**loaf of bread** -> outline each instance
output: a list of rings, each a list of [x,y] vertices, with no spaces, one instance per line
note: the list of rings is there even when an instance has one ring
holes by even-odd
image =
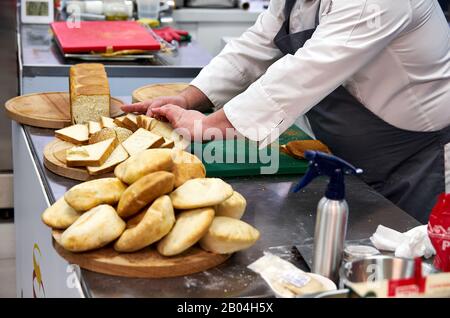
[[[173,207],[170,198],[166,195],[164,195],[154,201],[150,208],[134,217],[127,222],[127,228],[114,245],[114,249],[120,252],[133,252],[141,249],[159,240],[163,237],[168,234],[175,222],[175,217]]]
[[[73,124],[86,124],[90,121],[95,121],[100,122],[102,116],[110,117],[110,91],[106,72],[102,64],[94,63],[83,63],[71,66],[69,79],[71,119]]]
[[[118,204],[117,211],[120,216],[125,218],[133,215],[139,212],[144,207],[152,202],[157,198],[172,191],[174,186],[174,175],[165,171],[159,171],[147,175],[141,178],[128,187],[121,196]]]
[[[200,240],[205,235],[214,219],[214,210],[211,208],[201,208],[182,212],[177,215],[175,224],[169,234],[160,241],[157,246],[159,253],[165,256],[171,256],[179,254],[188,249]]]
[[[103,178],[85,182],[75,186],[65,193],[64,197],[67,203],[73,208],[78,211],[87,211],[100,204],[107,204],[112,205],[116,204],[119,200],[126,187],[118,178]]]
[[[94,208],[85,213],[79,218],[68,228],[63,233],[59,243],[66,249],[73,252],[81,252],[96,249],[104,246],[113,241],[121,235],[125,229],[126,224],[117,214],[115,210],[112,206],[103,204]]]
[[[215,217],[205,236],[199,242],[201,247],[207,251],[220,254],[227,254],[248,248],[254,244],[259,239],[260,235],[259,231],[250,225],[238,219],[227,217],[220,216]]]

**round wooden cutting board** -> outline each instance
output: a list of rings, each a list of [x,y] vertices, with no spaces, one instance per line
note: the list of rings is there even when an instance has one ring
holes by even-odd
[[[70,263],[79,265],[82,268],[95,272],[116,276],[139,278],[163,278],[187,275],[207,270],[224,263],[232,254],[218,254],[210,253],[196,247],[192,247],[187,251],[179,255],[171,257],[165,257],[158,253],[154,247],[145,248],[139,251],[131,253],[121,253],[117,252],[110,246],[105,247],[94,251],[79,253],[73,253],[66,250],[58,244],[62,231],[53,231],[53,244],[58,254]]]
[[[70,110],[70,102],[69,93],[65,92],[49,92],[45,93],[37,93],[20,96],[18,96],[7,101],[5,105],[6,110],[10,118],[22,124],[44,128],[59,129],[71,125]],[[116,117],[124,113],[120,110],[120,106],[124,104],[121,100],[115,98],[111,98],[111,117]]]
[[[179,93],[190,85],[186,83],[170,83],[168,84],[153,84],[141,87],[133,91],[132,95],[132,99],[133,103],[139,102],[150,99],[162,96],[170,96],[179,94]]]
[[[108,177],[114,175],[111,173],[109,173],[96,176],[89,175],[88,171],[83,168],[75,168],[67,166],[65,160],[65,154],[67,149],[74,147],[74,145],[68,142],[56,138],[44,147],[44,165],[47,169],[56,174],[64,177],[80,181],[86,181],[98,178]]]

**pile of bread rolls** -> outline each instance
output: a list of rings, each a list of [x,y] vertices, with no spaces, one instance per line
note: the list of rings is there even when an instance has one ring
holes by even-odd
[[[115,177],[98,179],[82,183],[73,187],[41,215],[44,223],[54,229],[64,230],[58,242],[61,246],[72,252],[84,252],[100,248],[111,243],[117,252],[134,252],[148,247],[154,244],[159,253],[165,256],[179,255],[197,243],[206,251],[221,254],[232,253],[252,246],[258,239],[260,234],[257,229],[240,220],[246,208],[246,199],[220,178],[205,178],[205,169],[201,161],[193,155],[180,149],[149,149],[132,156],[117,166],[114,171]]]

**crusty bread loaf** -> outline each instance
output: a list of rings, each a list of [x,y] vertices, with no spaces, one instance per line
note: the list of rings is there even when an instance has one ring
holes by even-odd
[[[199,242],[201,247],[206,250],[214,253],[223,254],[231,253],[248,248],[254,244],[259,239],[260,235],[259,231],[250,225],[240,220],[233,218],[220,216],[214,217],[214,219],[205,236]]]
[[[80,145],[85,144],[88,142],[89,138],[89,130],[87,126],[86,125],[76,124],[78,125],[74,125],[60,129],[55,131],[55,136],[60,139],[74,144],[76,145]]]
[[[42,215],[42,219],[45,224],[52,228],[57,229],[66,229],[72,224],[80,217],[82,213],[77,211],[67,204],[67,203],[63,197],[58,200],[52,205],[44,211]]]
[[[108,204],[113,205],[117,203],[126,188],[126,185],[116,178],[103,178],[85,182],[75,186],[65,193],[64,197],[67,203],[73,208],[78,211],[86,211],[100,204]]]
[[[216,216],[224,216],[233,218],[240,219],[244,213],[246,208],[246,199],[238,192],[234,191],[232,196],[226,200],[219,204],[215,206]]]
[[[89,174],[92,175],[98,175],[106,173],[112,172],[117,165],[126,160],[129,156],[125,149],[124,149],[122,145],[119,144],[110,155],[103,164],[97,167],[93,166],[88,166],[87,169]]]
[[[71,66],[69,79],[71,119],[73,124],[86,124],[90,121],[100,121],[102,116],[110,117],[110,91],[106,72],[102,64],[92,63],[82,63]]]
[[[175,177],[175,186],[176,188],[180,186],[190,179],[200,178],[204,178],[206,175],[206,171],[204,166],[201,160],[194,155],[180,149],[174,149],[174,165],[172,171]]]
[[[114,172],[117,178],[128,184],[131,184],[140,178],[150,173],[160,171],[171,171],[173,165],[172,154],[172,149],[148,149],[131,157],[124,162],[120,164],[115,168]]]
[[[66,165],[69,167],[81,167],[92,166],[97,167],[103,165],[118,144],[117,138],[112,138],[93,144],[68,149],[66,155]]]
[[[155,199],[172,191],[174,186],[174,175],[165,171],[159,171],[147,175],[141,178],[128,187],[121,196],[118,204],[117,211],[120,216],[125,218],[134,215],[147,205],[154,201]]]
[[[170,195],[174,208],[179,209],[192,209],[217,205],[232,196],[233,190],[231,186],[219,178],[197,178],[189,180],[173,191]]]
[[[157,250],[164,256],[171,256],[179,254],[185,251],[201,239],[207,232],[214,218],[214,210],[211,208],[201,208],[182,212],[177,215],[175,224],[169,234],[160,241],[157,246]]]
[[[141,249],[159,240],[167,234],[171,229],[175,222],[175,217],[173,207],[170,198],[166,195],[164,195],[154,201],[150,208],[133,218],[127,222],[127,228],[114,245],[114,249],[120,252],[133,252]]]
[[[160,145],[164,143],[164,139],[160,136],[152,133],[142,128],[139,128],[128,138],[122,143],[127,152],[132,156],[147,149],[152,148],[156,148],[160,146]]]
[[[119,217],[112,206],[103,204],[105,205],[100,205],[86,212],[79,218],[68,228],[64,231],[59,242],[66,249],[73,252],[81,252],[96,249],[104,246],[113,241],[121,235],[125,229],[126,225],[124,221]]]

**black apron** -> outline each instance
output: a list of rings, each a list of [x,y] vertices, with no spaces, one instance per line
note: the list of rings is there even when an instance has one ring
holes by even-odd
[[[429,215],[439,194],[445,191],[444,145],[450,142],[450,127],[437,132],[421,132],[409,131],[397,128],[384,121],[374,114],[363,105],[341,85],[306,114],[316,138],[327,144],[334,154],[363,169],[365,173],[360,177],[376,190],[422,223],[427,223]],[[311,37],[319,23],[319,11],[316,17],[316,28],[290,34],[290,15],[297,0],[286,0],[285,11],[285,21],[274,39],[275,45],[285,54],[293,54],[305,44]]]

